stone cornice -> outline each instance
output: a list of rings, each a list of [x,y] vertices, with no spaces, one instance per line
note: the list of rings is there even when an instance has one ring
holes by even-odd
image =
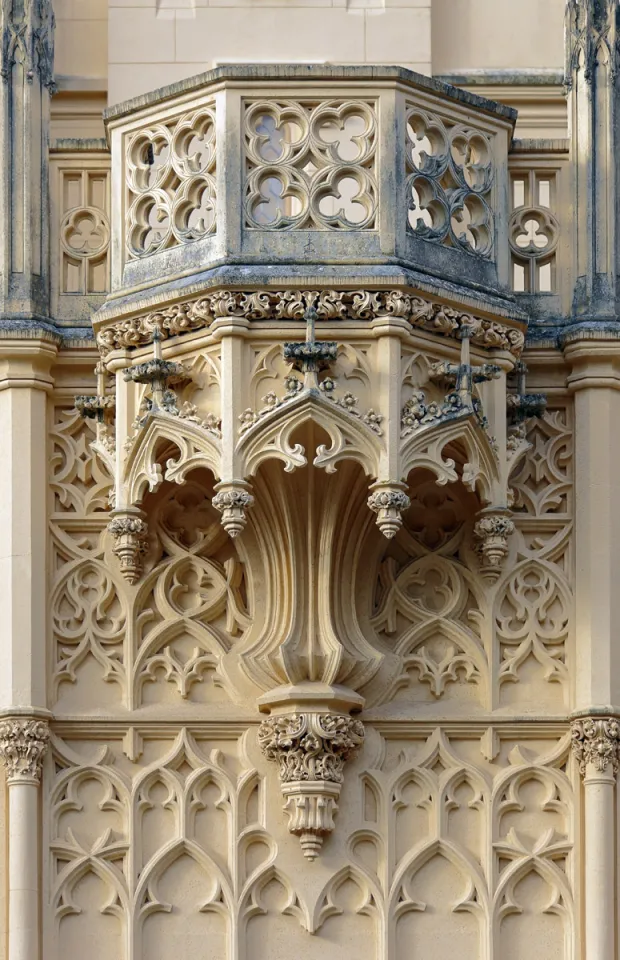
[[[477,346],[487,349],[508,351],[518,357],[524,345],[524,334],[521,330],[469,312],[396,289],[384,291],[365,289],[346,291],[341,290],[305,291],[291,289],[278,291],[266,290],[251,291],[225,290],[209,293],[108,325],[98,331],[97,340],[101,354],[106,357],[112,350],[137,348],[152,343],[153,330],[158,326],[164,339],[207,328],[218,318],[243,317],[251,321],[301,321],[308,306],[314,306],[319,320],[345,320],[366,323],[381,317],[401,318],[416,328],[448,337],[457,337],[462,327],[472,327],[471,342]]]
[[[465,90],[441,79],[427,76],[399,66],[385,65],[269,64],[232,64],[219,66],[210,71],[196,75],[112,106],[103,111],[106,127],[115,121],[153,105],[162,103],[181,95],[188,95],[211,85],[242,80],[261,81],[299,82],[344,81],[348,83],[400,83],[412,88],[439,94],[465,106],[472,106],[514,125],[518,112],[513,108]]]

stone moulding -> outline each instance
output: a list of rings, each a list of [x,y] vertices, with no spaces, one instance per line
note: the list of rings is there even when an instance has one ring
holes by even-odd
[[[207,328],[218,318],[241,317],[254,321],[303,320],[307,309],[314,307],[318,320],[367,322],[383,317],[400,317],[416,328],[456,339],[464,326],[471,328],[471,340],[476,346],[491,350],[504,349],[518,357],[522,351],[525,337],[523,331],[486,318],[478,317],[466,311],[399,290],[379,291],[361,289],[352,291],[325,290],[321,291],[238,291],[230,290],[214,292],[105,326],[97,334],[98,348],[104,357],[113,350],[137,348],[152,343],[154,329],[158,328],[164,339]]]

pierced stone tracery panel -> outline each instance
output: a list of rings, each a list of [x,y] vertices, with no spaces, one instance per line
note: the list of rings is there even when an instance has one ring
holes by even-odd
[[[127,192],[126,245],[129,259],[138,258],[181,244],[203,238],[216,231],[216,133],[215,104],[207,104],[177,120],[140,130],[129,139],[126,149],[127,165]]]
[[[358,230],[376,228],[378,198],[376,179],[377,119],[374,102],[360,100],[292,101],[262,100],[246,102],[244,122],[246,167],[245,195],[246,227],[262,229],[281,229]]]
[[[484,133],[462,125],[445,123],[439,116],[427,114],[409,103],[406,116],[407,229],[416,236],[429,241],[453,247],[481,257],[492,258],[494,249],[494,220],[492,208],[492,192],[495,174],[491,143]]]

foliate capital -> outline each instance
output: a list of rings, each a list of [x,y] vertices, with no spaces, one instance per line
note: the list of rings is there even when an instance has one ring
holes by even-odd
[[[339,796],[344,777],[344,764],[364,742],[364,730],[362,722],[347,715],[309,712],[271,716],[262,722],[258,731],[258,742],[267,759],[278,763],[282,791],[289,820],[289,831],[300,838],[301,847],[306,858],[313,860],[320,851],[324,837],[333,831]]]
[[[599,772],[604,773],[610,766],[615,775],[620,765],[620,722],[615,718],[601,718],[587,717],[574,720],[572,726],[572,749],[582,775],[585,776],[588,766],[592,766]]]
[[[40,783],[43,759],[48,747],[50,735],[48,723],[44,720],[28,718],[8,718],[0,722],[0,756],[6,767],[8,783]]]

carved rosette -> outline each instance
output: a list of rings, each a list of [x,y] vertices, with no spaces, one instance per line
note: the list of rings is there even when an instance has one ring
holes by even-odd
[[[108,526],[108,530],[114,539],[113,551],[119,560],[122,576],[131,584],[135,584],[141,577],[143,566],[143,557],[148,547],[148,526],[143,513],[135,508],[113,511],[111,520]]]
[[[294,713],[269,717],[261,723],[258,732],[258,742],[267,759],[278,763],[285,810],[289,817],[289,831],[298,837],[305,857],[313,861],[320,851],[324,837],[332,832],[344,775],[344,764],[360,747],[364,739],[364,729],[361,721],[346,715],[327,713]]]
[[[0,755],[6,767],[8,783],[28,783],[36,785],[40,783],[43,759],[48,747],[50,734],[47,722],[39,719],[25,718],[8,718],[0,722]]]
[[[588,766],[592,764],[598,772],[604,773],[610,765],[614,774],[618,771],[620,764],[620,721],[614,718],[598,718],[588,717],[581,719],[574,720],[572,726],[572,749],[582,775],[585,776]]]
[[[502,565],[508,553],[508,539],[514,531],[514,523],[508,516],[501,514],[490,514],[482,517],[477,520],[474,527],[474,535],[481,562],[481,568],[486,577],[496,579],[500,575]]]
[[[249,491],[249,485],[243,481],[235,481],[231,483],[219,482],[215,488],[216,493],[212,500],[212,505],[221,515],[221,522],[224,528],[231,538],[237,537],[243,530],[247,524],[246,510],[250,508],[254,502],[254,497]]]
[[[372,492],[367,502],[369,508],[377,514],[376,524],[387,539],[393,538],[403,524],[402,515],[411,505],[410,499],[404,491],[405,485],[399,482],[377,482],[371,488]]]

